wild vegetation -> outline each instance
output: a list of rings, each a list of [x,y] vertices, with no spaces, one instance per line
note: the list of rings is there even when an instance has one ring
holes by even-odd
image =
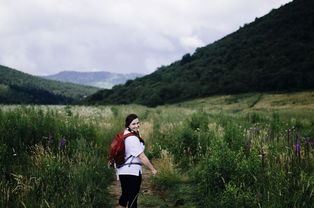
[[[114,172],[106,167],[106,157],[109,144],[114,134],[123,128],[124,117],[129,113],[137,113],[141,119],[141,133],[146,142],[146,152],[159,171],[158,175],[152,178],[157,195],[150,197],[141,196],[141,207],[257,207],[304,207],[309,208],[314,206],[314,109],[314,91],[286,94],[245,94],[211,97],[182,103],[151,108],[137,105],[95,106],[1,106],[0,115],[0,207],[114,207],[107,188],[113,179]]]
[[[295,0],[273,11],[263,17],[257,19],[253,22],[245,25],[235,32],[213,43],[201,48],[196,49],[195,54],[185,54],[181,60],[175,62],[168,66],[162,66],[152,74],[126,82],[126,84],[116,86],[111,90],[101,90],[87,99],[87,103],[96,104],[122,104],[135,103],[150,106],[174,103],[207,96],[251,92],[277,92],[284,91],[288,92],[295,91],[313,89],[314,77],[313,71],[314,63],[314,28],[313,17],[314,1],[310,0]]]
[[[0,103],[3,104],[66,104],[72,103],[96,92],[99,88],[68,83],[64,83],[57,81],[48,80],[23,73],[14,69],[3,66],[0,65]]]

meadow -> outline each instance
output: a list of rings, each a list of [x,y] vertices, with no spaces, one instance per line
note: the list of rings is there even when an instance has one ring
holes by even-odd
[[[314,91],[284,94],[259,94],[255,93],[212,97],[152,108],[136,105],[98,106],[15,106],[4,105],[0,107],[0,207],[113,207],[114,202],[108,193],[108,187],[114,179],[114,171],[107,168],[107,151],[113,135],[122,129],[125,116],[130,113],[137,113],[141,120],[141,133],[146,143],[146,153],[159,171],[158,175],[152,179],[156,196],[141,198],[140,207],[259,207],[271,208],[302,207],[308,208],[314,206]]]

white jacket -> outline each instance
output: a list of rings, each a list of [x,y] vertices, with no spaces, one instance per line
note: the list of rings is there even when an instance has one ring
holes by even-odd
[[[139,157],[140,154],[144,152],[145,147],[143,143],[141,142],[140,141],[138,137],[134,136],[130,136],[125,139],[125,159],[127,159],[126,163],[131,163],[129,162],[136,163],[141,163],[141,161]],[[117,169],[117,174],[120,175],[132,175],[139,176],[139,174],[142,174],[142,166],[137,164],[132,164],[130,165],[125,165]],[[124,134],[126,134],[131,133],[127,130],[125,130]]]

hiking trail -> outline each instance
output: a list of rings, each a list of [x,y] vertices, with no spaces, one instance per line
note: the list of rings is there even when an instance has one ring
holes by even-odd
[[[150,203],[149,204],[149,200],[157,197],[158,198],[160,197],[155,193],[154,193],[151,180],[152,175],[148,169],[144,168],[143,169],[142,182],[139,196],[138,201],[138,206],[141,207],[145,207],[158,208],[161,206],[153,206],[153,204],[152,204],[154,200]],[[113,196],[114,200],[114,205],[117,206],[119,199],[119,198],[121,194],[121,190],[120,181],[116,180],[109,186],[109,193]]]

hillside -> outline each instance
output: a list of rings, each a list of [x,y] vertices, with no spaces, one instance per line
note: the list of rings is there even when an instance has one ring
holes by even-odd
[[[167,105],[174,108],[178,107],[182,109],[192,109],[214,114],[224,113],[228,114],[231,113],[233,114],[238,113],[242,114],[251,113],[262,113],[266,114],[268,113],[277,112],[284,113],[288,115],[300,115],[304,118],[312,117],[314,110],[314,90],[310,91],[305,91],[285,93],[247,93],[231,95],[219,95],[202,98],[195,99],[188,101],[178,103],[171,105]]]
[[[186,100],[220,94],[231,94],[247,92],[297,91],[310,89],[314,89],[314,12],[314,0],[296,0],[270,12],[263,17],[257,19],[253,22],[245,25],[235,32],[213,43],[197,49],[193,55],[188,54],[184,55],[181,60],[175,62],[168,66],[162,66],[152,74],[130,81],[123,85],[116,86],[111,90],[103,90],[85,99],[88,104],[121,104],[134,103],[151,106],[180,102]]]
[[[63,83],[58,81],[54,81],[41,78],[34,76],[0,65],[0,103],[3,104],[62,104],[71,103],[74,101],[82,99],[87,96],[92,94],[96,92],[100,88],[90,87],[68,83]]]
[[[130,73],[132,74],[125,74],[106,72],[101,71],[97,72],[86,72],[68,71],[64,71],[53,75],[43,76],[41,77],[43,78],[65,82],[75,83],[78,84],[92,86],[96,87],[109,89],[118,84],[123,84],[128,80],[135,79],[135,78],[143,76],[142,74]]]

